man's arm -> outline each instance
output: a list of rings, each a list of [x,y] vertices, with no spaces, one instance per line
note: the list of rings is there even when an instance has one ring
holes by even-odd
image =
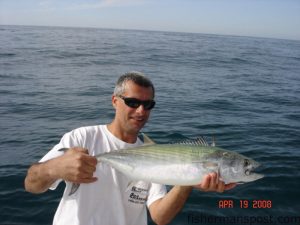
[[[189,186],[174,186],[163,198],[159,199],[151,204],[149,208],[150,214],[152,219],[155,223],[159,225],[163,225],[169,223],[183,207],[193,188],[193,187]],[[216,173],[212,173],[204,177],[203,182],[199,185],[195,186],[195,188],[199,189],[203,191],[210,191],[223,192],[224,190],[228,190],[236,186],[235,184],[230,184],[226,185],[222,182],[217,179],[219,179]]]
[[[78,183],[90,183],[94,182],[98,179],[92,175],[96,169],[97,161],[95,157],[88,155],[88,151],[85,149],[77,147],[79,148],[71,148],[63,155],[45,162],[32,165],[28,170],[28,172],[24,182],[26,191],[33,193],[42,193],[46,191],[56,180],[61,179],[71,182]]]

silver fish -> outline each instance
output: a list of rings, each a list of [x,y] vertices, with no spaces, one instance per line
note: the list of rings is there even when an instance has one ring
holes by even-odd
[[[188,186],[200,184],[204,175],[215,171],[218,175],[220,180],[226,184],[231,183],[242,183],[254,181],[263,177],[263,175],[251,172],[261,164],[249,158],[235,152],[216,147],[214,145],[210,146],[201,138],[195,141],[187,141],[177,144],[156,144],[145,135],[144,136],[145,143],[143,146],[100,154],[95,156],[99,162],[107,163],[108,164],[134,181],[140,180],[167,185],[175,185]],[[80,185],[74,184],[69,195],[74,194]]]

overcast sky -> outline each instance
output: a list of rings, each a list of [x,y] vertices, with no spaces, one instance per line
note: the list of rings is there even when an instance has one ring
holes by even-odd
[[[88,27],[132,29],[187,32],[218,34],[222,34],[290,39],[300,40],[300,0],[0,0],[0,24],[5,25],[34,25],[57,26]]]

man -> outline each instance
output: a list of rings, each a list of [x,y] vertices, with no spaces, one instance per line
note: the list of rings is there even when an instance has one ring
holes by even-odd
[[[61,180],[66,181],[66,188],[55,215],[53,225],[101,225],[116,225],[120,224],[137,225],[147,224],[146,204],[148,206],[151,217],[156,224],[167,224],[181,210],[193,187],[187,187],[175,186],[167,193],[164,185],[149,183],[141,181],[131,184],[128,178],[104,163],[97,164],[95,155],[105,152],[137,146],[143,143],[138,137],[140,131],[146,123],[155,104],[154,98],[155,92],[152,82],[142,74],[137,72],[131,72],[120,77],[116,85],[112,99],[112,104],[115,109],[115,117],[111,124],[78,128],[64,135],[59,143],[41,159],[39,163],[31,166],[25,179],[25,187],[27,191],[34,193],[41,193],[49,189],[55,189]],[[205,177],[201,184],[196,187],[204,191],[215,191],[222,192],[235,186],[231,185],[225,186],[223,182],[218,181],[217,175],[213,173]],[[78,190],[74,194],[69,195],[72,183],[81,184]],[[66,154],[58,150],[68,148]]]

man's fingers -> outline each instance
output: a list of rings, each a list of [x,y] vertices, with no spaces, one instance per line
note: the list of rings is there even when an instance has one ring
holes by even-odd
[[[77,156],[77,160],[83,161],[82,162],[86,165],[88,165],[94,167],[97,165],[97,161],[96,157],[92,156],[89,155],[88,149],[76,147],[75,147],[71,149]]]
[[[217,173],[210,173],[206,175],[203,178],[202,182],[198,185],[194,186],[196,188],[201,190],[205,192],[217,192],[221,193],[227,190],[229,190],[235,187],[236,185],[235,183],[227,184],[227,185],[222,181]]]
[[[95,166],[97,165],[97,161],[96,157],[92,156],[89,155],[88,149],[82,148],[75,148],[73,149],[79,152],[83,153],[83,155],[81,155],[83,161],[91,166]]]
[[[231,183],[226,185],[225,184],[224,190],[229,190],[237,186],[237,184],[235,183]]]
[[[221,193],[224,192],[225,188],[225,183],[223,182],[219,182],[217,188],[217,192]]]
[[[74,178],[76,183],[89,183],[93,182],[97,180],[97,179],[98,178],[93,176],[93,172],[86,172],[80,171]]]
[[[208,175],[206,175],[201,183],[200,187],[202,187],[200,188],[204,190],[208,189],[210,184],[211,178],[210,174],[209,173]]]
[[[91,166],[90,164],[84,163],[81,170],[82,170],[82,172],[89,174],[93,174],[96,170],[96,166]]]
[[[76,147],[69,149],[64,156],[64,160],[62,164],[64,164],[61,171],[61,177],[66,180],[69,181],[76,183],[90,183],[94,182],[98,179],[94,177],[93,176],[94,172],[96,171],[97,161],[96,157],[92,156],[89,155],[87,149],[79,147]]]
[[[80,153],[88,154],[88,149],[79,147],[72,147],[74,148],[70,148],[69,151],[82,152]]]
[[[217,174],[215,173],[211,173],[213,174],[210,174],[211,179],[210,180],[209,189],[212,190],[216,189],[217,181],[216,182]]]
[[[89,154],[86,158],[85,162],[89,165],[93,167],[95,167],[97,164],[97,158],[93,156],[89,156]]]
[[[76,183],[92,183],[98,180],[97,177],[92,177],[90,178],[81,178],[76,181]]]

